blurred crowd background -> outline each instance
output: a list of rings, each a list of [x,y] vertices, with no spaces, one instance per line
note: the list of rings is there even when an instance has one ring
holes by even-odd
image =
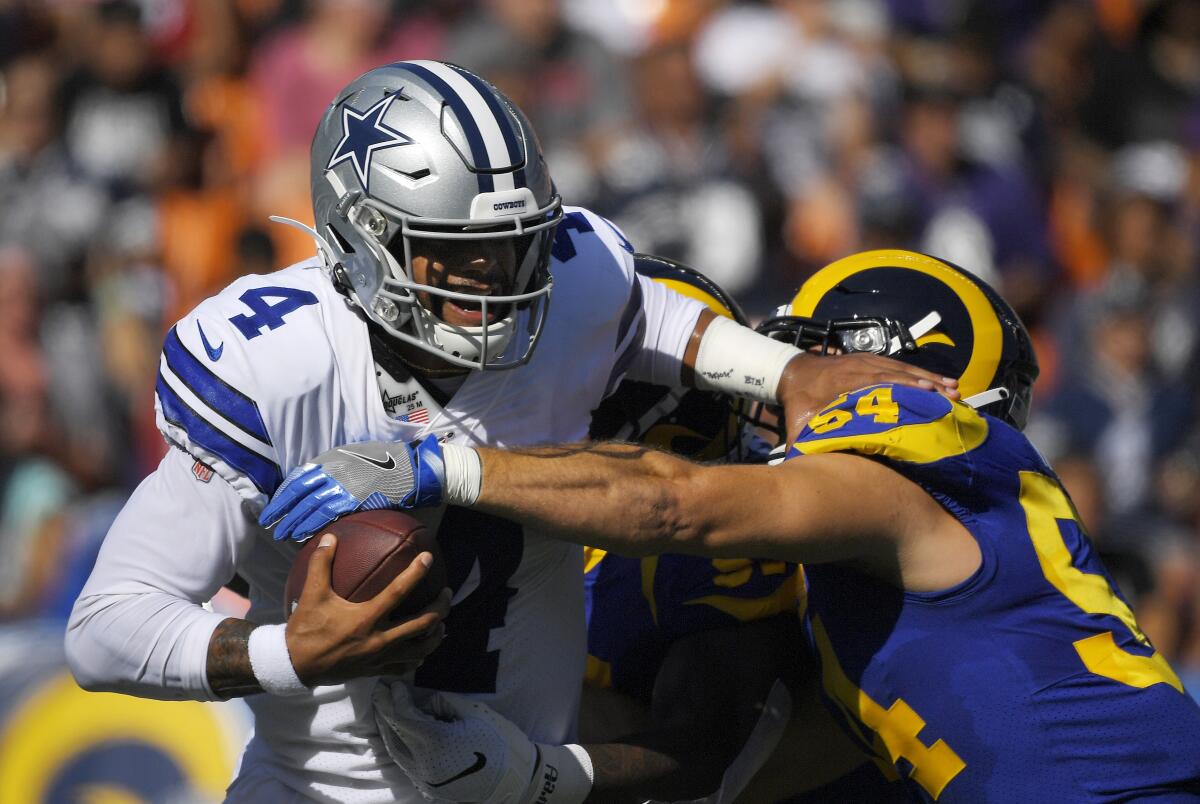
[[[175,319],[240,274],[269,272],[313,253],[305,236],[266,221],[269,213],[310,221],[307,151],[315,124],[338,88],[374,65],[405,58],[439,58],[473,68],[501,87],[531,116],[566,203],[589,206],[620,224],[638,249],[684,260],[714,277],[758,317],[786,300],[812,269],[868,246],[916,248],[962,264],[1002,289],[1035,335],[1042,367],[1030,434],[1057,468],[1146,631],[1200,694],[1200,420],[1197,409],[1200,308],[1200,4],[1190,0],[408,0],[0,0],[0,621],[65,617],[116,510],[166,449],[153,423],[153,388],[162,336]]]

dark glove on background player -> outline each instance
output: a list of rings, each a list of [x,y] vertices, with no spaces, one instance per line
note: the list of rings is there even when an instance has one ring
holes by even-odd
[[[408,444],[382,441],[366,442],[334,448],[293,469],[284,480],[260,515],[259,522],[263,527],[272,528],[275,540],[305,540],[339,517],[357,511],[380,509],[404,510],[441,504],[445,482],[444,458],[438,440],[432,435]]]

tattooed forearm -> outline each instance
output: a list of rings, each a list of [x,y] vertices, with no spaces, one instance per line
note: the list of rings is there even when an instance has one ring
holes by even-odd
[[[249,659],[248,644],[250,634],[256,626],[249,621],[229,618],[219,624],[210,639],[207,661],[207,674],[210,686],[216,694],[225,699],[263,692],[254,676]]]

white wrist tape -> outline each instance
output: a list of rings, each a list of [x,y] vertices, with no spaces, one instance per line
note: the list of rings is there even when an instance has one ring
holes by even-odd
[[[251,633],[248,642],[248,652],[252,670],[257,681],[264,691],[270,694],[282,696],[292,696],[307,693],[311,691],[301,681],[295,672],[286,643],[285,624],[257,626]]]
[[[480,495],[482,482],[482,464],[478,452],[473,448],[460,445],[444,444],[442,448],[445,471],[445,481],[444,498],[447,503],[468,506],[474,504]]]
[[[724,317],[718,317],[712,320],[702,337],[695,363],[695,387],[701,390],[714,391],[776,405],[778,386],[785,367],[796,355],[803,354],[797,347],[771,339]]]
[[[581,804],[591,792],[594,778],[593,764],[585,749],[578,745],[550,745],[538,743],[537,747],[540,758],[525,797],[526,804]]]

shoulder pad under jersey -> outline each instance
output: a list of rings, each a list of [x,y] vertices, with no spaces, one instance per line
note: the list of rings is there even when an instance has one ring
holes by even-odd
[[[552,254],[556,261],[566,264],[571,262],[579,253],[580,241],[590,240],[609,252],[632,270],[632,258],[634,247],[619,228],[606,218],[584,208],[564,206],[564,215],[556,230],[552,250]]]
[[[840,396],[809,421],[789,450],[788,458],[821,453],[846,452],[882,458],[893,468],[923,486],[946,493],[965,490],[973,486],[977,470],[974,452],[989,439],[989,420],[964,403],[954,402],[935,392],[901,385],[884,384],[868,387]]]

